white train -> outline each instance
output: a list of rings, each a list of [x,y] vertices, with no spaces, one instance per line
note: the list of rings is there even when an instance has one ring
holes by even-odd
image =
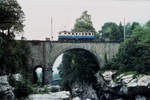
[[[94,38],[95,37],[93,32],[70,32],[66,31],[63,31],[59,32],[59,34],[58,39],[61,40],[93,40]]]

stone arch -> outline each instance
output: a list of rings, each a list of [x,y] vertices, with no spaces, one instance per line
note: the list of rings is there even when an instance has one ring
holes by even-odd
[[[34,67],[33,70],[33,82],[35,85],[38,81],[38,79],[36,71],[37,68],[42,68],[42,85],[44,82],[44,67],[42,65],[38,65]]]
[[[59,50],[61,51],[57,53],[53,58],[52,63],[51,61],[52,65],[52,67],[54,63],[59,55],[61,55],[61,54],[70,50],[78,50],[76,49],[80,50],[83,50],[89,52],[91,55],[92,53],[92,55],[95,59],[101,69],[101,65],[102,67],[103,65],[102,59],[98,56],[97,56],[96,52],[93,51],[83,47],[77,46],[73,46],[65,48],[61,50]]]
[[[99,56],[96,55],[96,53],[93,52],[94,51],[88,50],[89,49],[81,48],[81,47],[69,47],[69,48],[65,48],[60,50],[60,52],[56,54],[55,56],[53,56],[54,59],[53,59],[53,62],[51,67],[52,67],[52,72],[53,72],[53,65],[55,63],[56,60],[60,55],[63,54],[64,52],[70,51],[70,50],[82,50],[87,52],[90,53],[91,56],[96,60],[96,64],[98,64],[100,70],[101,66],[102,65],[101,62],[102,62],[101,58],[99,58]],[[52,84],[51,82],[50,84]],[[51,81],[52,82],[52,81]]]

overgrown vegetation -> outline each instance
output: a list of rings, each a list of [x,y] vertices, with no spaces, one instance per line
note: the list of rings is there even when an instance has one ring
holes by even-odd
[[[34,90],[31,83],[23,77],[22,77],[18,80],[17,80],[12,76],[10,77],[9,78],[9,83],[13,88],[14,86],[14,91],[15,97],[19,99],[27,97],[28,95],[33,93],[34,91]]]
[[[122,25],[121,21],[119,25],[118,25],[114,22],[105,22],[107,23],[103,23],[105,24],[103,25],[101,30],[99,30],[100,40],[103,41],[114,41],[118,42],[116,41],[121,42],[124,40],[124,33],[123,35],[124,31],[124,27],[126,31],[126,33],[125,37],[128,38],[131,36],[132,32],[132,30],[133,30],[137,27],[135,26],[139,26],[139,23],[138,22],[128,23],[124,26],[125,25]]]
[[[136,71],[138,73],[146,74],[150,74],[150,21],[143,26],[139,25],[137,25],[132,32],[131,37],[126,40],[126,41],[121,44],[118,54],[110,62],[106,63],[106,68],[105,66],[104,70],[118,70],[120,72],[132,71]]]
[[[60,90],[56,87],[52,87],[50,91],[53,92],[58,92]]]
[[[95,59],[92,54],[88,52],[83,50],[73,50],[65,52],[63,56],[62,63],[59,67],[59,72],[61,79],[62,84],[61,84],[64,88],[65,89],[70,89],[72,84],[75,82],[83,83],[85,82],[89,84],[97,83],[96,82],[96,77],[93,75],[98,72],[99,68],[99,67]]]
[[[15,35],[17,34],[21,34],[21,33],[23,30],[24,24],[23,26],[24,17],[24,13],[22,9],[16,0],[0,0],[0,75],[9,75],[9,76],[16,73],[21,73],[21,72],[22,70],[26,70],[27,62],[27,57],[29,53],[29,49],[25,41],[16,41],[15,39]],[[15,97],[19,98],[19,100],[24,97],[26,97],[33,92],[32,86],[30,82],[24,78],[23,78],[19,81],[17,81],[12,77],[11,76],[9,82],[12,87],[14,87],[14,91]],[[22,73],[22,74],[26,74],[24,73]]]
[[[20,6],[16,0],[1,0],[0,3],[0,75],[9,74],[11,74],[19,72],[21,68],[22,69],[25,68],[27,60],[28,49],[25,42],[23,41],[16,41],[14,40],[15,36],[15,34],[21,34],[19,33],[23,31],[23,28],[24,14]]]

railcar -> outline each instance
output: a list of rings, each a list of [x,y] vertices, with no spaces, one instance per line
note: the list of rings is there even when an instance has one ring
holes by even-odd
[[[72,40],[92,40],[96,37],[94,37],[94,33],[92,32],[73,32],[61,31],[63,32],[59,32],[59,36],[58,37],[59,41],[63,41]]]

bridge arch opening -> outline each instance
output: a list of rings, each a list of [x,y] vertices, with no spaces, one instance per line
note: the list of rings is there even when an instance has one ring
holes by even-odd
[[[42,85],[44,83],[43,79],[44,75],[44,70],[42,66],[40,65],[38,65],[34,67],[33,72],[33,83],[36,84]]]
[[[95,70],[93,70],[89,68],[89,74],[90,72],[91,71],[95,71],[90,73],[93,73],[91,74],[98,72],[98,71],[100,68],[99,60],[98,59],[96,55],[90,51],[87,50],[82,48],[70,48],[72,49],[67,49],[59,53],[59,54],[55,60],[55,62],[54,62],[52,70],[53,70],[53,74],[52,85],[54,81],[54,85],[58,84],[59,80],[56,81],[55,78],[60,79],[60,77],[59,73],[61,69],[60,69],[62,62],[63,64],[64,55],[68,53],[72,53],[71,52],[77,53],[78,56],[80,56],[80,54],[81,54],[81,59],[82,58],[83,61],[84,59],[82,57],[83,56],[87,59],[87,63],[89,64],[93,64],[93,63],[96,65],[92,65],[96,67],[93,67]],[[86,61],[81,62],[79,58],[78,61],[80,62],[77,62],[82,64],[81,67],[84,66],[86,66],[86,62],[85,64]],[[83,69],[85,68],[82,68],[78,70],[84,70],[83,72],[87,71],[88,72],[88,70],[85,69],[87,68]],[[81,52],[82,52],[86,54],[85,56],[83,55],[82,54],[82,53],[78,53]],[[89,58],[91,61],[91,62],[88,60]]]

